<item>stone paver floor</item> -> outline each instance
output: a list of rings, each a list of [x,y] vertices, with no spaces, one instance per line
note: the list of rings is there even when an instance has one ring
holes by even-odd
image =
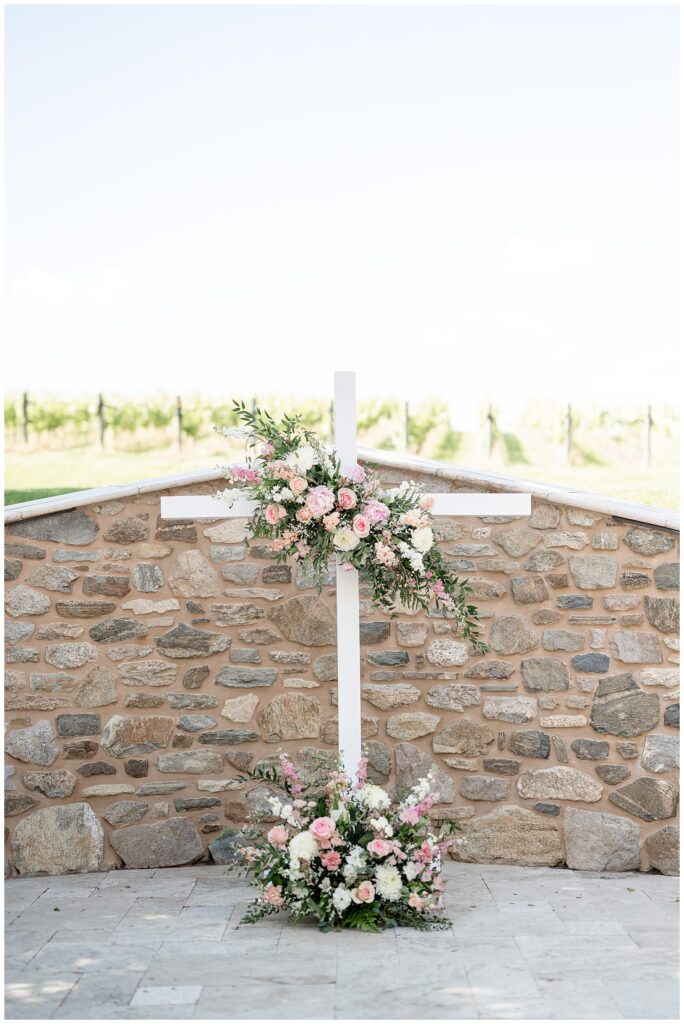
[[[447,932],[425,933],[402,929],[375,936],[352,933],[326,934],[276,918],[237,929],[237,924],[251,893],[243,881],[214,866],[10,880],[6,883],[6,1015],[8,1019],[419,1019],[671,1019],[677,1017],[677,967],[678,879],[648,874],[598,874],[555,869],[448,864],[447,908],[454,927]]]

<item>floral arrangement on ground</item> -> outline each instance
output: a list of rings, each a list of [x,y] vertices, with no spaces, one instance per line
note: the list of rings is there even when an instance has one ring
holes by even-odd
[[[480,638],[477,608],[469,602],[470,589],[467,579],[459,579],[444,559],[435,539],[430,498],[422,494],[419,484],[405,483],[384,492],[373,470],[357,465],[342,467],[334,450],[328,450],[298,417],[285,416],[279,423],[259,408],[251,411],[236,401],[233,408],[244,428],[216,428],[221,435],[247,438],[247,463],[222,467],[230,486],[215,496],[230,505],[238,495],[247,497],[257,504],[250,521],[251,538],[268,538],[279,562],[288,558],[309,563],[314,577],[321,578],[332,558],[344,566],[360,570],[370,587],[372,602],[392,616],[402,609],[428,609],[433,603],[444,616],[451,619],[477,654],[488,650]]]
[[[322,930],[353,928],[376,933],[391,925],[426,929],[450,927],[450,921],[439,914],[443,907],[441,870],[442,856],[454,839],[455,823],[444,823],[436,835],[428,812],[438,798],[431,775],[419,782],[402,801],[394,804],[385,790],[367,780],[366,760],[361,762],[355,785],[337,763],[331,763],[329,755],[320,754],[318,769],[304,781],[287,755],[281,754],[278,766],[258,768],[247,777],[264,780],[284,794],[269,797],[272,814],[280,820],[265,835],[256,822],[245,826],[238,837],[235,860],[228,870],[244,870],[261,893],[251,904],[241,923],[253,923],[270,914],[287,911],[297,920],[315,919]]]

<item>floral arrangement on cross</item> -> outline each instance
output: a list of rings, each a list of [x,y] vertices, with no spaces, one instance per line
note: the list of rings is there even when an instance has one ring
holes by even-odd
[[[304,427],[300,416],[284,416],[280,423],[258,408],[250,412],[243,403],[234,402],[234,411],[244,428],[216,428],[221,435],[247,438],[247,463],[223,467],[229,486],[215,496],[229,505],[240,494],[257,503],[248,528],[252,538],[268,538],[278,561],[292,560],[309,564],[314,575],[321,578],[331,559],[360,571],[370,587],[372,602],[393,617],[403,608],[428,609],[431,605],[452,621],[477,654],[488,650],[480,637],[477,608],[468,600],[471,592],[467,579],[460,579],[448,565],[436,543],[430,498],[422,495],[420,486],[409,481],[385,492],[373,470],[357,465],[342,467],[334,451],[327,449],[313,432]]]

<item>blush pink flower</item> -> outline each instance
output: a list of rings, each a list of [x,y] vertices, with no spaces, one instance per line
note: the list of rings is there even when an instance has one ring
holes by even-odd
[[[290,482],[289,486],[295,496],[301,495],[308,487],[308,483],[306,479],[300,476],[294,476]]]
[[[336,870],[339,866],[342,860],[341,855],[337,852],[332,850],[323,855],[321,859],[322,865],[329,871]]]
[[[377,542],[374,549],[376,558],[379,564],[389,568],[393,567],[396,564],[397,558],[396,554],[386,545],[380,542]]]
[[[344,510],[348,510],[354,508],[358,502],[355,494],[350,488],[342,487],[337,491],[337,502],[339,507]]]
[[[408,906],[418,911],[422,910],[423,906],[423,901],[417,893],[413,892],[409,897],[408,902]]]
[[[372,903],[375,897],[375,889],[372,883],[368,880],[360,883],[358,887],[351,892],[352,900],[356,903]]]
[[[278,521],[286,516],[286,511],[282,506],[272,503],[267,506],[265,512],[265,518],[270,525],[275,525]]]
[[[429,510],[433,508],[435,503],[435,498],[429,495],[426,495],[421,498],[419,503],[421,508],[425,510]]]
[[[309,830],[316,840],[320,840],[325,841],[329,840],[335,831],[335,823],[331,817],[319,817],[309,824]]]
[[[322,519],[326,531],[333,532],[338,526],[340,519],[340,514],[337,510],[327,515]]]
[[[379,857],[383,857],[391,853],[392,847],[386,840],[379,838],[375,838],[367,844],[368,851],[374,856]]]
[[[276,907],[282,906],[284,902],[284,899],[282,895],[282,886],[275,886],[270,882],[262,894],[262,900]]]
[[[267,841],[278,848],[284,847],[288,838],[288,833],[284,826],[280,825],[275,825],[267,834]]]
[[[355,534],[360,537],[366,537],[370,532],[370,523],[367,517],[362,514],[357,514],[354,518],[352,524],[352,528]]]
[[[386,523],[390,515],[390,510],[388,506],[382,502],[376,499],[371,499],[362,507],[362,512],[367,516],[371,523]]]
[[[414,825],[419,821],[420,815],[416,807],[415,806],[403,809],[400,814],[400,817],[403,822]]]
[[[328,513],[333,509],[335,498],[334,493],[327,487],[323,485],[319,485],[309,490],[306,500],[306,505],[310,510],[315,518],[319,518]]]
[[[366,478],[365,470],[360,465],[356,464],[345,468],[342,473],[343,478],[357,484],[363,483]]]
[[[311,510],[305,506],[296,511],[296,519],[301,523],[306,523],[310,522],[313,517]]]

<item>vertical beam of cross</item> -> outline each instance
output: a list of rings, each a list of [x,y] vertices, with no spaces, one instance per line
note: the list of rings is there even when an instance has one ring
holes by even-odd
[[[355,778],[361,755],[361,715],[359,621],[359,575],[356,569],[338,564],[336,571],[338,696],[339,747],[346,773]],[[355,376],[354,372],[335,372],[334,381],[335,447],[342,469],[355,464],[357,460],[356,429],[356,397]]]

